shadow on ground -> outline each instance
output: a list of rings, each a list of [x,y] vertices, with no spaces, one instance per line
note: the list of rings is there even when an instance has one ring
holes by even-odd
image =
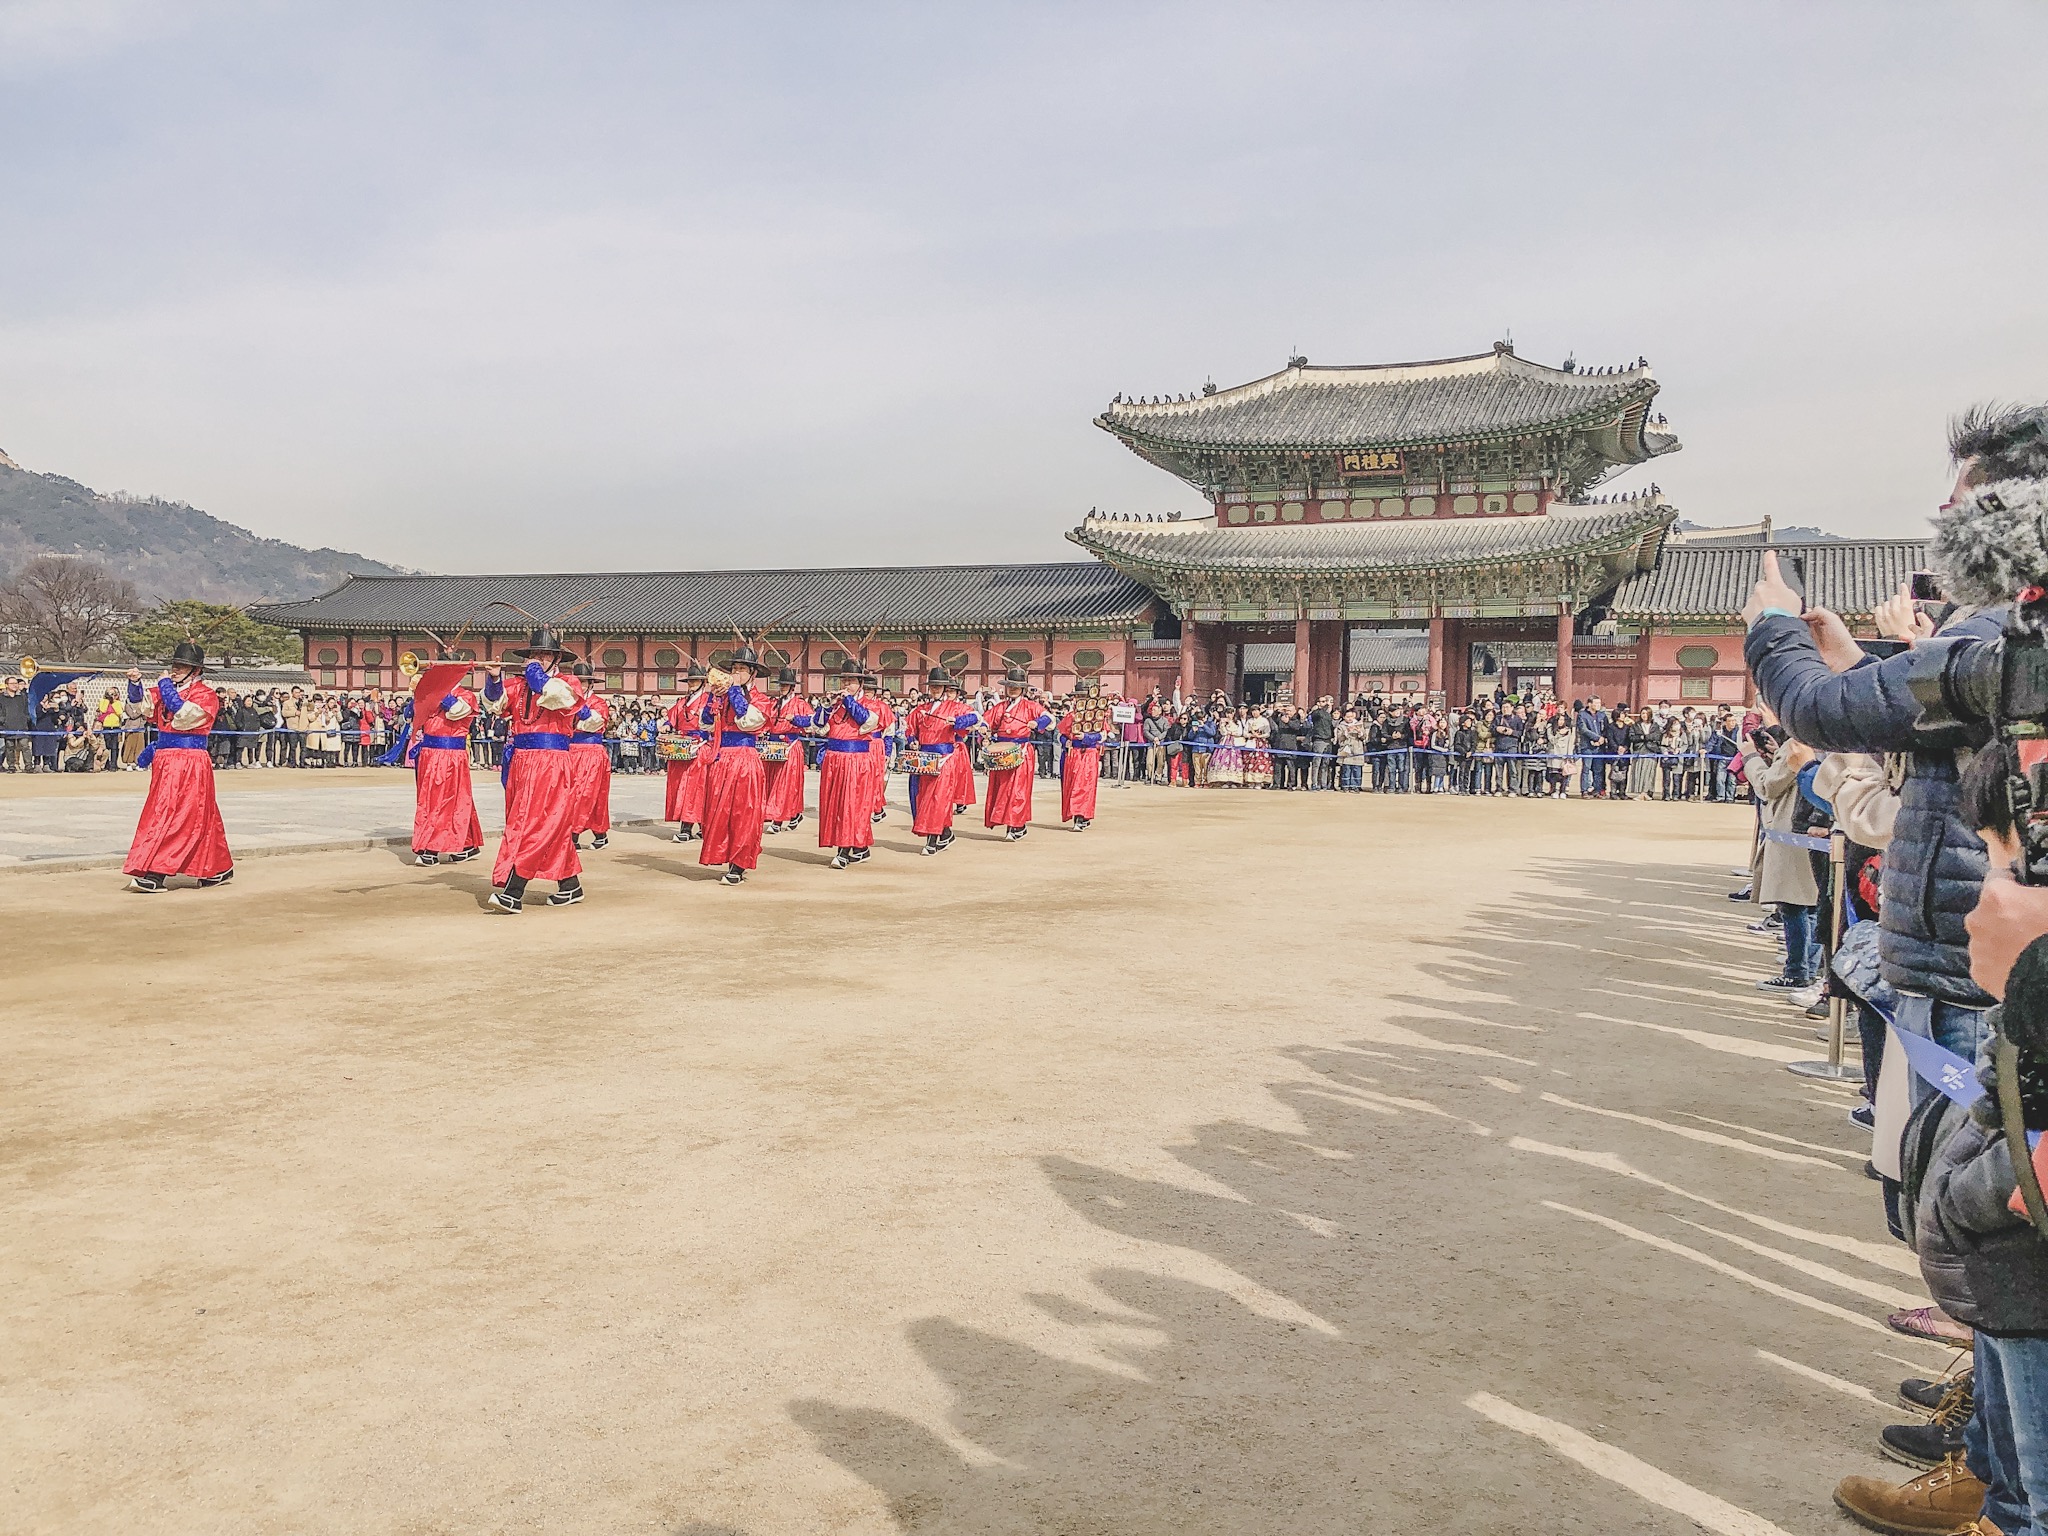
[[[1056,1156],[1041,1160],[1045,1175],[1076,1216],[1119,1235],[1197,1254],[1247,1282],[1227,1289],[1128,1266],[1096,1270],[1093,1297],[1032,1296],[1071,1358],[941,1317],[912,1325],[914,1346],[953,1395],[948,1438],[896,1413],[811,1398],[791,1412],[829,1456],[879,1491],[901,1530],[994,1533],[1477,1531],[1691,1531],[1691,1523],[1639,1502],[1463,1406],[1479,1390],[1582,1428],[1746,1507],[1816,1524],[1854,1433],[1833,1403],[1814,1433],[1811,1389],[1769,1378],[1751,1344],[1814,1360],[1841,1342],[1842,1327],[1543,1206],[1554,1199],[1692,1243],[1711,1242],[1671,1221],[1671,1198],[1614,1172],[1507,1145],[1513,1135],[1616,1156],[1742,1209],[1872,1236],[1871,1203],[1852,1170],[1700,1148],[1668,1132],[1545,1101],[1545,1091],[1672,1122],[1691,1112],[1805,1136],[1823,1135],[1776,1066],[1657,1033],[1576,1021],[1589,986],[1609,987],[1601,1012],[1772,1041],[1774,1016],[1656,1000],[1643,980],[1736,994],[1741,981],[1702,979],[1709,968],[1763,975],[1771,957],[1719,903],[1727,882],[1701,867],[1553,863],[1548,895],[1486,910],[1424,970],[1445,982],[1503,1000],[1364,999],[1356,1040],[1290,1051],[1302,1074],[1269,1087],[1300,1129],[1215,1122],[1169,1150],[1190,1175],[1185,1183],[1129,1175]]]

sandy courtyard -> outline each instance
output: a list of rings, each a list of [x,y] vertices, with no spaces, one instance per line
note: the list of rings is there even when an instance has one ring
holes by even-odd
[[[1749,986],[1773,958],[1723,896],[1750,826],[1746,808],[1111,790],[1087,836],[1045,825],[1016,847],[973,833],[940,859],[918,859],[899,810],[873,862],[835,875],[804,832],[773,839],[756,881],[729,891],[656,832],[626,831],[591,861],[584,907],[484,916],[485,866],[418,871],[387,850],[250,859],[225,890],[130,898],[111,871],[0,876],[6,964],[0,1530],[50,1532],[1216,1533],[1693,1531],[1693,1494],[1775,1531],[1833,1530],[1833,1480],[1869,1471],[1892,1382],[1946,1360],[1876,1321],[1920,1285],[1886,1237],[1844,1091],[1795,1080],[1779,1064],[1820,1050],[1809,1021]],[[1633,1463],[1678,1481],[1657,1498],[1613,1470]],[[1572,1455],[1547,1424],[1627,1454]]]

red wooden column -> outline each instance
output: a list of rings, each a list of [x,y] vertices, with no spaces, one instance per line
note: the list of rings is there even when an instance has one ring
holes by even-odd
[[[1557,643],[1557,659],[1554,678],[1555,694],[1560,701],[1569,704],[1573,694],[1573,634],[1574,616],[1570,606],[1562,606],[1558,618]]]
[[[1195,622],[1190,618],[1183,618],[1181,625],[1178,653],[1178,688],[1183,701],[1194,698],[1197,636]]]
[[[1444,690],[1446,620],[1440,616],[1431,618],[1429,622],[1426,691],[1432,695]]]
[[[1294,702],[1299,706],[1306,701],[1311,682],[1312,649],[1310,621],[1302,609],[1295,622],[1294,643],[1294,668],[1291,684]]]

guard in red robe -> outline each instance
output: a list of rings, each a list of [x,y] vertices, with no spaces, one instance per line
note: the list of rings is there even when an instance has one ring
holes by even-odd
[[[1034,731],[1048,728],[1053,721],[1040,702],[1028,696],[1029,678],[1025,668],[1013,665],[1005,671],[1005,698],[988,709],[983,719],[995,741],[1022,743],[1023,762],[1015,768],[989,769],[986,793],[985,826],[1005,828],[1005,841],[1016,841],[1027,834],[1032,816],[1032,796],[1037,763],[1031,740]]]
[[[819,789],[819,847],[835,849],[830,867],[839,870],[870,857],[873,841],[872,743],[883,719],[875,701],[863,697],[859,664],[849,661],[841,671],[841,691],[825,715]]]
[[[771,684],[764,678],[764,687],[773,697],[773,712],[765,728],[764,739],[788,743],[788,755],[784,761],[763,764],[766,776],[765,831],[772,834],[802,825],[807,773],[804,743],[812,722],[809,702],[798,689],[799,677],[793,667],[784,666]]]
[[[413,724],[418,733],[411,750],[416,784],[415,822],[411,846],[418,865],[468,861],[482,851],[483,836],[474,801],[467,738],[478,708],[477,695],[465,685],[456,684],[436,699],[423,698],[415,691]]]
[[[217,803],[208,738],[220,706],[219,697],[203,677],[205,657],[200,646],[189,640],[177,644],[167,670],[153,688],[152,721],[159,735],[140,760],[150,773],[150,784],[124,868],[134,892],[161,893],[172,875],[192,875],[201,886],[219,886],[233,877],[233,862]]]
[[[1094,731],[1075,733],[1075,715],[1070,710],[1059,723],[1059,733],[1065,744],[1061,772],[1061,821],[1072,821],[1076,831],[1086,831],[1095,816],[1099,778],[1099,762],[1102,733]]]
[[[508,653],[525,664],[510,678],[494,674],[486,684],[485,699],[502,706],[509,723],[504,768],[507,799],[506,825],[494,868],[490,906],[504,913],[520,913],[527,884],[533,879],[554,880],[558,889],[546,899],[549,906],[567,906],[583,901],[576,836],[580,813],[571,778],[570,740],[587,692],[579,680],[559,667],[575,659],[554,630],[544,626],[532,632],[527,646]]]
[[[887,738],[896,724],[896,716],[892,706],[880,692],[879,677],[871,672],[864,672],[862,678],[863,702],[880,713],[880,724],[871,742],[870,783],[872,820],[878,823],[887,817],[886,797],[888,780]]]
[[[606,847],[611,823],[609,799],[611,780],[610,750],[606,737],[613,717],[610,702],[597,691],[596,673],[587,662],[577,661],[571,671],[588,693],[576,714],[570,749],[571,782],[578,807],[576,843],[580,850],[582,833],[593,834],[592,849]]]
[[[681,823],[673,841],[686,844],[695,837],[704,815],[703,752],[688,763],[668,763],[665,819]],[[706,694],[706,672],[702,665],[692,661],[685,675],[682,698],[666,713],[670,732],[703,742],[705,736],[700,721]]]
[[[757,740],[775,704],[752,686],[759,668],[758,654],[743,643],[728,660],[723,679],[713,677],[699,721],[707,733],[703,836],[700,865],[726,864],[721,884],[738,885],[758,864],[763,838],[766,778]]]
[[[942,758],[945,764],[938,774],[911,773],[908,779],[913,831],[925,837],[922,855],[935,855],[954,842],[955,786],[960,761],[968,755],[969,743],[964,734],[977,724],[979,716],[962,701],[960,685],[941,667],[933,667],[927,677],[932,697],[914,707],[906,721],[906,746],[921,753]]]

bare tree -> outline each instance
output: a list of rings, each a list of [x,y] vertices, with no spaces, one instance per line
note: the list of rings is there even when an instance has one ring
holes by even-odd
[[[54,661],[90,661],[112,659],[122,631],[143,606],[134,586],[88,558],[42,554],[30,560],[0,585],[0,634],[5,634],[9,648]]]

